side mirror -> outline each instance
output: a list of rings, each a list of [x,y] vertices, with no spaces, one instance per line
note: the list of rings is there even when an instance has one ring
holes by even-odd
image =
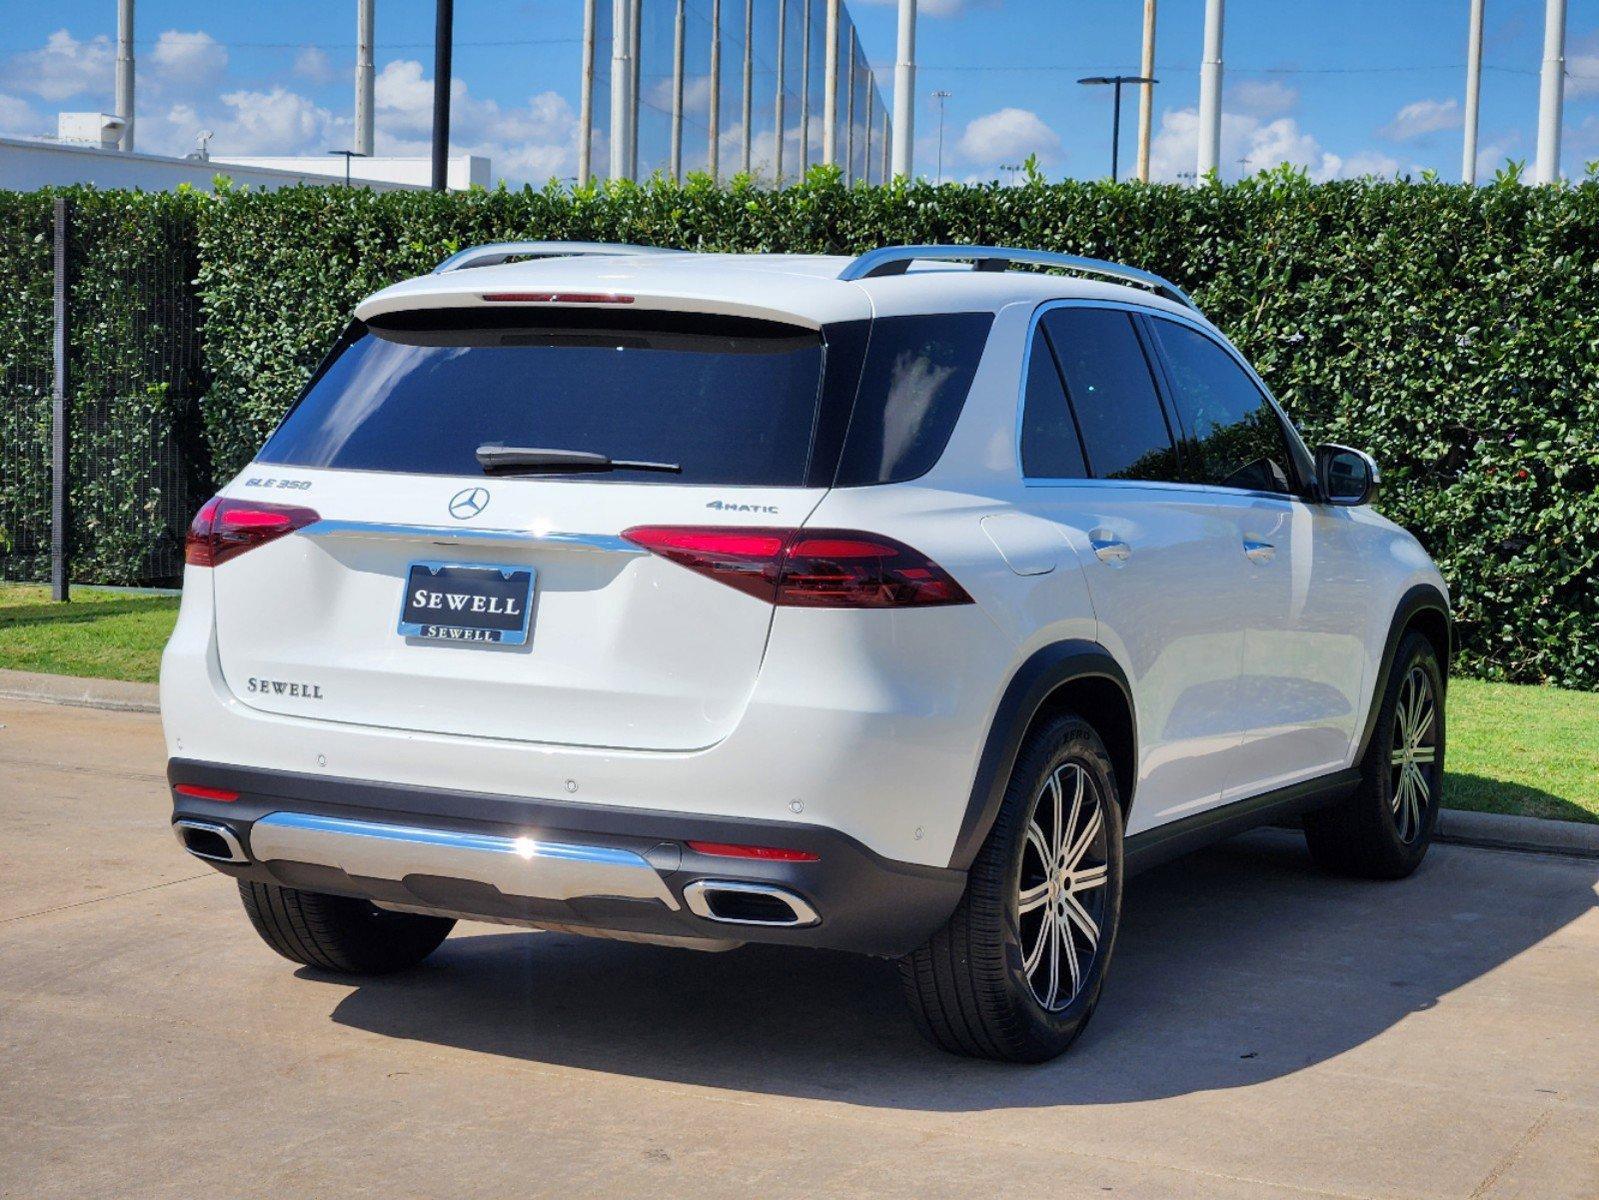
[[[1336,444],[1321,444],[1315,452],[1319,497],[1324,503],[1340,506],[1357,506],[1369,503],[1375,496],[1380,480],[1380,473],[1374,460],[1363,451]]]

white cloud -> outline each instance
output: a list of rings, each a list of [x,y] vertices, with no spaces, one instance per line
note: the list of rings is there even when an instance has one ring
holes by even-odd
[[[82,42],[63,29],[50,34],[44,47],[12,56],[3,77],[10,88],[33,94],[50,101],[60,101],[87,93],[101,93],[90,101],[109,106],[114,79],[114,53],[109,39],[104,34]]]
[[[1246,79],[1228,85],[1226,97],[1228,107],[1234,111],[1255,116],[1268,117],[1282,115],[1292,111],[1298,105],[1299,95],[1298,89],[1274,80],[1258,80]]]
[[[331,82],[336,74],[330,58],[324,50],[315,46],[307,46],[300,49],[295,56],[292,69],[295,75],[317,84],[325,84]]]
[[[974,119],[967,124],[956,145],[956,151],[962,159],[975,164],[999,164],[1005,162],[1020,162],[1031,154],[1036,154],[1042,162],[1060,158],[1062,145],[1060,137],[1033,111],[1008,107]]]
[[[574,173],[576,158],[577,120],[566,98],[550,90],[530,97],[522,106],[503,107],[494,100],[474,98],[466,81],[456,76],[451,85],[451,151],[487,155],[492,159],[495,172],[511,179],[537,182]],[[425,77],[420,61],[396,60],[386,64],[375,80],[376,121],[380,153],[426,153],[432,125],[432,80]]]
[[[151,152],[182,155],[194,150],[196,135],[203,129],[214,133],[209,146],[214,154],[231,156],[313,154],[349,142],[350,122],[297,93],[278,86],[265,90],[240,89],[219,96],[220,106],[176,103],[152,113],[140,112],[138,128],[139,149]]]
[[[226,71],[229,59],[226,49],[208,34],[202,31],[165,30],[159,35],[152,54],[154,77],[161,85],[179,91],[187,91],[210,87],[218,83]]]
[[[47,117],[35,112],[26,101],[18,97],[0,93],[0,135],[13,135],[35,136],[53,132]]]
[[[1462,125],[1462,116],[1458,101],[1451,97],[1443,100],[1424,99],[1406,105],[1399,109],[1392,121],[1378,130],[1379,135],[1390,140],[1401,141],[1409,140],[1442,130],[1458,128]]]
[[[1363,151],[1346,157],[1325,150],[1316,137],[1302,128],[1294,118],[1285,116],[1269,120],[1251,114],[1223,111],[1219,171],[1228,179],[1287,164],[1305,169],[1315,181],[1355,177],[1367,174],[1390,175],[1399,169],[1398,161],[1377,152]],[[1197,110],[1190,108],[1165,111],[1151,145],[1151,178],[1171,182],[1192,174],[1195,168],[1198,130]]]

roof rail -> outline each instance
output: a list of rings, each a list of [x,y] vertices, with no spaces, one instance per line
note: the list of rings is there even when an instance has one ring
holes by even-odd
[[[1160,276],[1140,269],[1103,260],[1039,250],[982,246],[940,245],[908,245],[878,248],[861,255],[849,263],[839,275],[840,280],[851,281],[904,273],[914,260],[971,261],[976,271],[1004,271],[1016,263],[1063,268],[1144,285],[1159,295],[1198,311],[1198,307],[1183,289]]]
[[[683,253],[676,250],[627,244],[553,241],[508,241],[469,247],[452,254],[437,265],[431,274],[441,274],[464,269],[501,264],[513,258],[553,258],[575,256],[622,256]]]

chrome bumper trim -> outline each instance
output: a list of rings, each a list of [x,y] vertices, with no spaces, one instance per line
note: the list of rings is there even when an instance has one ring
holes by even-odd
[[[276,811],[254,822],[248,842],[253,857],[261,862],[282,861],[335,868],[353,876],[401,882],[413,874],[483,883],[510,897],[559,900],[605,897],[658,901],[674,912],[681,907],[653,866],[640,854],[624,849],[396,825]]]

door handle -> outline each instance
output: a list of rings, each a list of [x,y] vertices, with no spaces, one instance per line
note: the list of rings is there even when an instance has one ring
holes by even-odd
[[[1264,565],[1272,561],[1275,555],[1275,546],[1271,543],[1245,536],[1243,540],[1243,546],[1246,556],[1255,563]]]
[[[1131,549],[1129,545],[1108,530],[1096,529],[1090,533],[1089,540],[1096,556],[1107,565],[1120,566],[1130,558]]]

